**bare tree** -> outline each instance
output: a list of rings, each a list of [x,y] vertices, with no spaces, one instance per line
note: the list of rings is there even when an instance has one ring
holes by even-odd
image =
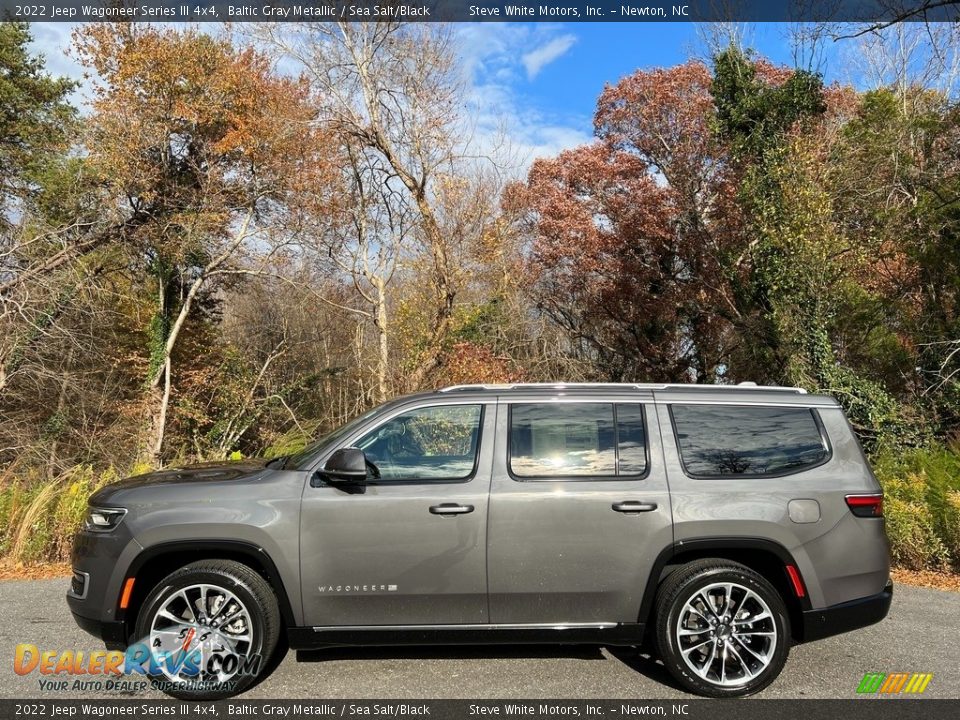
[[[831,39],[828,26],[824,23],[806,22],[796,22],[788,25],[787,35],[791,50],[794,67],[811,72],[821,72],[826,61],[825,54],[827,46]]]
[[[886,87],[894,89],[905,102],[909,88],[920,87],[939,91],[949,98],[955,96],[960,75],[960,26],[952,23],[925,23],[913,22],[896,24],[882,29],[872,29],[856,36],[852,64],[859,69],[865,86],[871,89]]]
[[[421,386],[441,362],[444,341],[451,327],[457,295],[462,285],[461,261],[455,250],[459,239],[451,238],[443,225],[437,204],[438,182],[474,160],[469,154],[461,111],[464,101],[448,28],[438,24],[382,23],[273,24],[255,29],[258,39],[283,53],[303,70],[316,92],[321,108],[318,121],[330,127],[349,151],[351,159],[346,170],[355,188],[364,188],[357,198],[372,202],[376,193],[380,209],[372,214],[368,209],[354,213],[354,232],[370,234],[365,240],[356,235],[342,268],[371,287],[371,295],[358,285],[367,302],[378,334],[379,367],[384,369],[389,353],[386,312],[389,307],[388,282],[392,274],[391,265],[406,252],[413,234],[419,239],[427,261],[423,266],[430,293],[430,319],[420,356],[404,382],[409,389]],[[368,269],[362,260],[373,249],[380,269]],[[383,371],[378,371],[378,396],[386,392]],[[411,234],[408,218],[416,220]],[[379,221],[367,222],[374,215]]]
[[[708,64],[714,56],[727,49],[731,48],[744,49],[748,43],[748,39],[751,33],[751,24],[744,22],[698,22],[695,27],[699,46],[703,49],[697,54]]]
[[[883,13],[880,20],[853,24],[853,30],[848,27],[838,33],[838,38],[845,38],[856,37],[890,28],[907,22],[918,23],[929,26],[938,22],[954,20],[956,8],[960,5],[960,0],[878,0],[875,9]]]
[[[393,171],[381,155],[347,138],[345,144],[345,172],[349,198],[341,223],[330,224],[323,220],[330,228],[325,231],[321,228],[315,236],[325,256],[349,282],[358,297],[358,303],[345,305],[320,295],[321,300],[363,319],[372,326],[375,335],[376,355],[373,369],[375,402],[384,402],[391,394],[391,358],[390,287],[408,244],[414,221],[412,209],[401,196],[401,191],[392,180]]]

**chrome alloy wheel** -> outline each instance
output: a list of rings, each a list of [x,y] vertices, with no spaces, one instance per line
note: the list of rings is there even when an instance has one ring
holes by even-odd
[[[740,584],[727,582],[710,584],[697,590],[686,602],[678,616],[676,631],[677,647],[684,662],[691,671],[704,680],[717,686],[728,687],[741,685],[755,678],[770,665],[777,647],[778,637],[774,617],[767,603],[755,592]]]
[[[222,682],[231,679],[243,667],[254,646],[253,628],[249,611],[242,601],[232,592],[214,584],[195,584],[180,589],[169,597],[154,614],[150,626],[149,641],[152,652],[171,661],[160,662],[160,669],[167,679],[174,682],[185,682],[201,680]],[[190,665],[181,661],[191,655],[195,661],[191,667],[199,668],[199,673],[189,670]]]

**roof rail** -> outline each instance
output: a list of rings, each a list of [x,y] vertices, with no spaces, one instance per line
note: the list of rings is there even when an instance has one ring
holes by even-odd
[[[572,389],[608,388],[613,389],[658,390],[749,390],[770,391],[799,394],[806,394],[806,390],[798,387],[782,386],[762,386],[752,382],[744,382],[736,384],[652,383],[596,383],[575,382],[573,383],[548,383],[460,384],[441,388],[438,392],[485,390],[503,391],[533,389],[553,389],[557,390]]]

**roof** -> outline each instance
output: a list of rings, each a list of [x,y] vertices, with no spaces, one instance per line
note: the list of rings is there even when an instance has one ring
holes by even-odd
[[[505,391],[514,390],[592,390],[627,391],[631,390],[652,391],[722,391],[727,390],[776,392],[798,394],[806,394],[806,390],[798,387],[780,386],[761,386],[751,382],[743,382],[735,385],[704,384],[630,383],[519,383],[497,384],[466,384],[449,386],[438,390],[438,392],[447,392],[477,390]]]
[[[472,384],[454,385],[436,390],[434,394],[464,397],[476,393],[492,393],[515,399],[559,394],[582,399],[589,394],[598,394],[618,396],[635,394],[651,398],[658,402],[705,403],[730,403],[764,405],[768,404],[810,407],[836,407],[838,403],[829,395],[809,395],[804,388],[784,386],[762,386],[755,383],[725,384],[637,383],[506,383],[502,384]]]

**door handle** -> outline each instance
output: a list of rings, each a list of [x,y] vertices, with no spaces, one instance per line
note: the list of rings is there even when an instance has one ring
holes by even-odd
[[[617,512],[624,513],[633,513],[648,512],[656,510],[658,506],[656,503],[651,503],[635,501],[624,501],[612,504],[612,509]]]
[[[429,510],[431,514],[440,515],[453,515],[466,514],[474,511],[474,506],[466,504],[446,503],[438,505],[430,506]]]

